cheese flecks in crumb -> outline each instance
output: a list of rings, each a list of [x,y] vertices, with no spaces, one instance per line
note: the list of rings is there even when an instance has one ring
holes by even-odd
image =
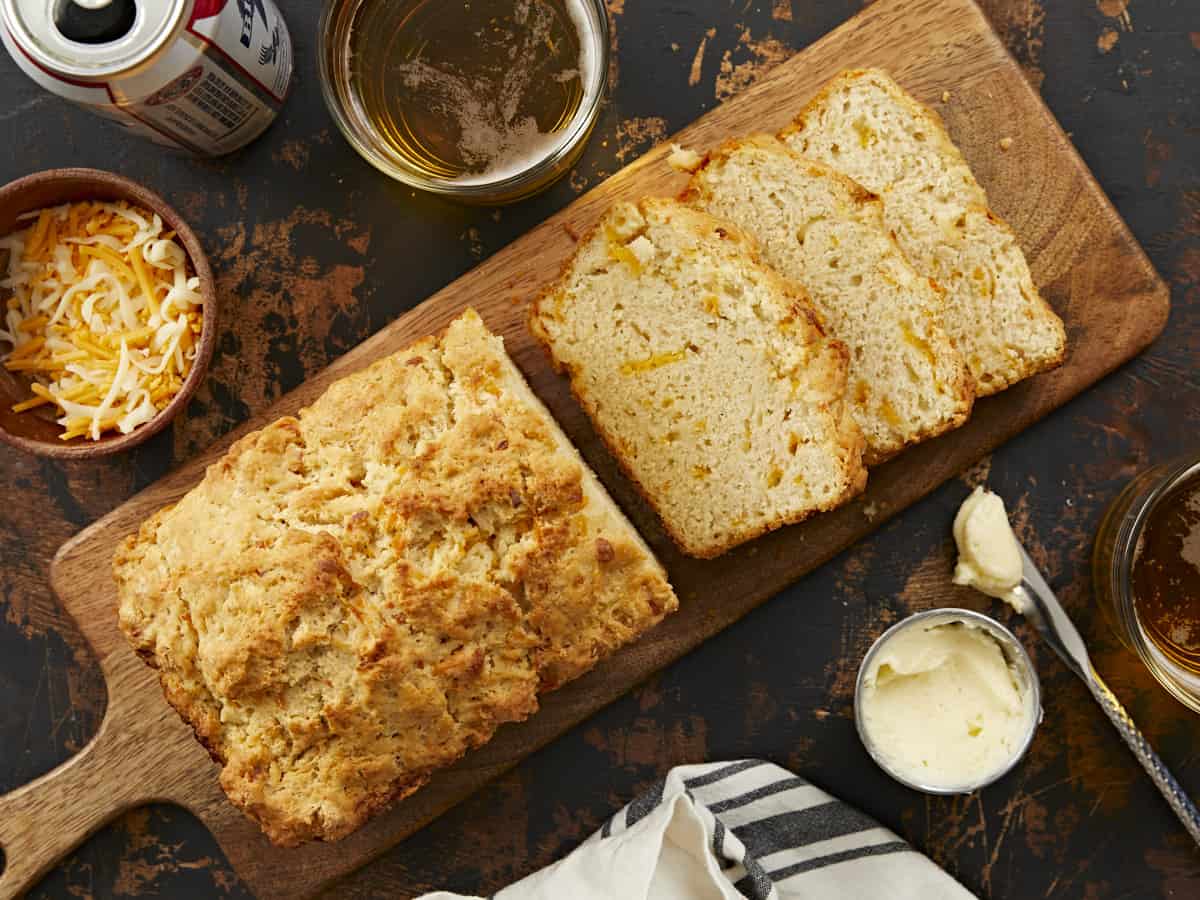
[[[954,583],[973,587],[979,591],[1007,602],[1019,613],[1025,613],[1025,598],[1023,592],[1017,590],[1022,580],[1022,561],[1018,543],[1010,524],[1001,497],[979,486],[966,498],[955,517],[953,531],[959,555],[953,579]]]
[[[12,407],[19,412],[49,403],[59,407],[63,440],[85,435],[95,440],[108,431],[129,432],[153,418],[176,395],[194,362],[202,320],[202,297],[198,278],[187,274],[187,255],[156,214],[123,203],[79,202],[23,214],[19,221],[30,223],[21,230],[0,238],[0,251],[8,251],[7,266],[0,279],[0,297],[5,297],[0,324],[0,341],[12,345],[3,363],[8,370],[31,377],[31,398]]]

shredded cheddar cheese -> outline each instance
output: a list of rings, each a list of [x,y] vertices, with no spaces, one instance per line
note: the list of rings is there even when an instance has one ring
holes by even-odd
[[[125,203],[79,202],[33,212],[20,217],[30,225],[0,239],[0,251],[8,250],[7,267],[0,278],[0,296],[9,295],[0,312],[0,341],[12,345],[3,366],[31,378],[31,397],[11,407],[16,413],[53,403],[58,409],[63,441],[82,436],[97,440],[107,431],[127,433],[154,417],[178,393],[194,362],[203,313],[198,277],[188,275],[186,253],[156,215]]]
[[[655,354],[643,359],[628,360],[621,365],[620,370],[623,375],[631,375],[650,371],[685,359],[687,355],[686,347],[679,350]]]

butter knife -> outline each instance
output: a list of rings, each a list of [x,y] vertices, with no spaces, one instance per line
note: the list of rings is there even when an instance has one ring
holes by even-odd
[[[1103,710],[1193,839],[1200,845],[1200,812],[1137,727],[1118,700],[1093,668],[1082,638],[1025,549],[1020,547],[1023,567],[1022,582],[1014,591],[1022,612],[1035,626],[1043,638],[1071,670],[1083,680]]]

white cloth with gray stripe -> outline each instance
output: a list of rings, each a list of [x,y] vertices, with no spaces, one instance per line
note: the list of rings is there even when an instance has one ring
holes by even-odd
[[[834,898],[905,900],[969,900],[972,894],[892,832],[789,771],[762,760],[745,760],[675,767],[667,777],[625,807],[567,857],[492,895],[498,900],[698,900],[748,897],[754,900],[802,900]],[[450,900],[464,896],[439,891],[421,900]]]

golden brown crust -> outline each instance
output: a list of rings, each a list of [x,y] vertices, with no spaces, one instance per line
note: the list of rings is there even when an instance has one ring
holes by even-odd
[[[692,171],[693,177],[714,162],[727,161],[741,149],[750,146],[763,147],[771,152],[786,152],[811,168],[810,174],[834,180],[841,184],[855,203],[881,203],[880,198],[855,180],[821,162],[805,157],[781,141],[782,136],[795,127],[794,123],[779,134],[781,138],[765,133],[756,133],[743,137],[728,138],[715,148],[704,155],[701,162]],[[698,178],[692,177],[681,191],[678,198],[680,202],[691,205],[702,196]]]
[[[931,126],[931,133],[938,138],[940,147],[959,162],[967,165],[960,149],[950,140],[944,121],[936,110],[924,104],[897,86],[889,74],[881,69],[869,68],[844,70],[824,84],[790,123],[778,133],[779,139],[786,139],[789,135],[803,131],[806,126],[807,116],[813,111],[822,107],[829,96],[841,89],[845,84],[866,78],[875,78],[877,84],[896,100],[909,108]]]
[[[299,417],[281,419],[239,440],[178,505],[159,512],[122,543],[114,559],[122,629],[139,654],[157,669],[166,696],[222,767],[221,784],[229,796],[280,845],[344,837],[370,816],[420,787],[434,771],[488,740],[500,724],[525,718],[537,709],[537,693],[575,677],[670,613],[678,604],[662,569],[581,461],[480,319],[468,310],[440,339],[429,338],[336,383]]]

